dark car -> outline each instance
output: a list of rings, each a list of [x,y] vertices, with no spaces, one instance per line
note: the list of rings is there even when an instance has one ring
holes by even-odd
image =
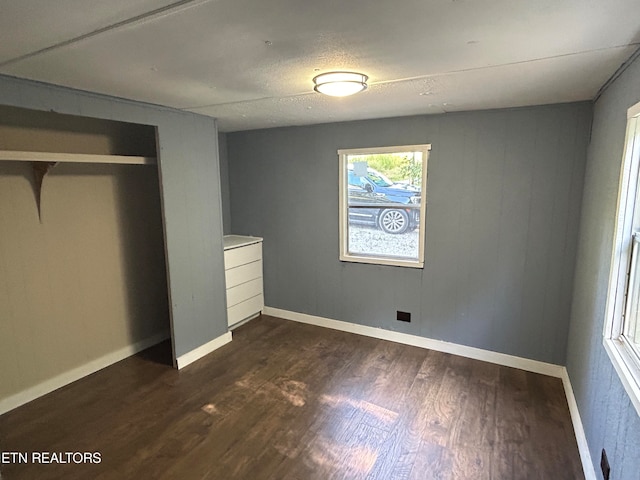
[[[419,217],[421,197],[421,191],[413,186],[393,182],[374,169],[368,168],[366,176],[358,176],[351,165],[348,168],[348,192],[349,223],[356,223],[373,225],[381,229],[386,233],[399,234],[415,229],[419,224]]]

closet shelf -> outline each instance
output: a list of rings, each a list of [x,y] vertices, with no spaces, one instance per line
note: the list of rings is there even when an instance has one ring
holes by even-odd
[[[4,150],[0,150],[0,160],[59,163],[100,163],[123,164],[146,165],[156,165],[156,157],[113,155],[89,154],[46,152],[14,151]]]

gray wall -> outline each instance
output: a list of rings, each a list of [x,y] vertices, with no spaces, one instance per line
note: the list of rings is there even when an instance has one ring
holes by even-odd
[[[227,141],[226,133],[218,133],[219,158],[220,166],[221,188],[222,211],[223,219],[223,230],[226,235],[233,233],[231,230],[231,214],[230,203],[229,180],[228,162]]]
[[[640,60],[636,60],[629,69],[609,87],[595,105],[592,138],[588,153],[581,224],[567,360],[567,366],[585,429],[596,471],[600,471],[599,463],[601,449],[606,448],[612,470],[612,480],[638,480],[640,470],[640,420],[629,400],[602,344],[607,290],[610,268],[615,216],[620,172],[626,127],[626,110],[640,100]]]
[[[180,356],[228,331],[226,322],[219,165],[218,160],[217,127],[213,118],[82,92],[0,76],[0,105],[13,106],[157,126],[161,198],[163,209],[171,313],[175,355]]]
[[[591,115],[591,104],[582,103],[509,110],[411,117],[231,133],[227,134],[233,233],[264,236],[265,301],[268,306],[423,336],[564,365],[584,167]],[[338,149],[412,144],[432,143],[428,175],[425,270],[338,262]],[[411,311],[413,320],[408,324],[395,321],[395,310]]]

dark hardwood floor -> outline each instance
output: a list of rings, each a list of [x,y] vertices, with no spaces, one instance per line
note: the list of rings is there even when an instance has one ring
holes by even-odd
[[[584,479],[562,383],[558,379],[442,353],[263,316],[235,330],[233,342],[179,372],[160,360],[168,358],[168,343],[125,360],[8,413],[0,417],[0,452],[100,452],[100,464],[31,464],[0,464],[1,480],[40,479],[278,479],[320,480],[335,479],[505,479]]]

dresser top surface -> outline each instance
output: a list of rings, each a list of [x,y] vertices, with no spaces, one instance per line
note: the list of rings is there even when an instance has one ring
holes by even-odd
[[[258,237],[239,235],[226,235],[223,237],[224,243],[224,250],[228,250],[249,245],[262,242],[264,240],[260,237]]]

